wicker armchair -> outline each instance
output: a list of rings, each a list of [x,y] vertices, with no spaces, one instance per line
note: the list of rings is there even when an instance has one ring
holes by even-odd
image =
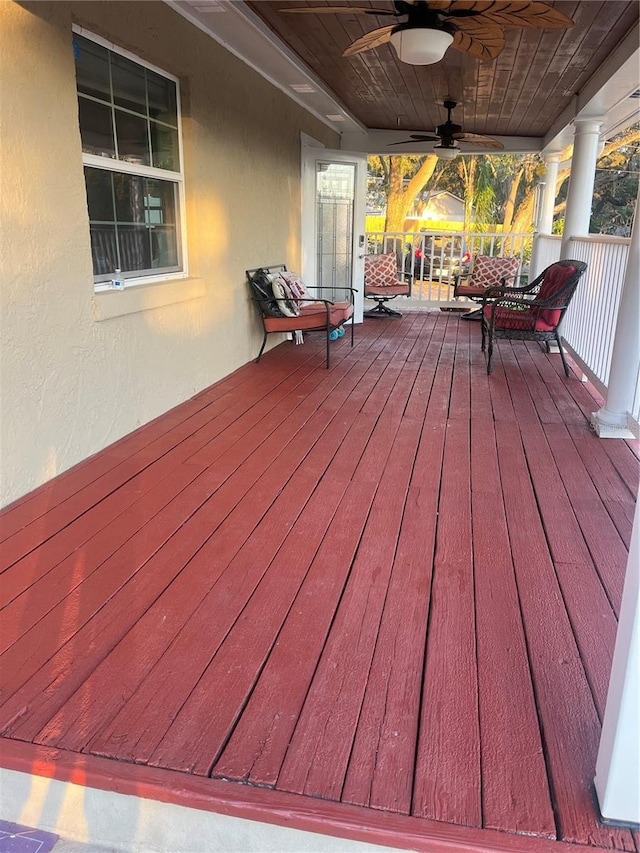
[[[484,295],[482,305],[482,352],[488,343],[487,374],[492,372],[493,341],[498,338],[541,341],[545,343],[548,352],[550,340],[558,344],[566,377],[570,375],[563,351],[558,328],[582,275],[586,269],[586,264],[577,260],[562,260],[550,266],[531,283],[523,287],[490,287]]]

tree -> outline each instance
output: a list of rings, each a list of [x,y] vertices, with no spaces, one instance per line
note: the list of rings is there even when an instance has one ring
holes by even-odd
[[[495,170],[489,156],[479,157],[475,156],[465,157],[461,156],[456,159],[458,172],[462,180],[464,189],[464,228],[466,232],[473,230],[473,226],[480,228],[494,221],[495,214],[496,196]]]
[[[377,171],[385,180],[387,187],[387,198],[385,232],[405,232],[405,221],[418,195],[424,188],[431,178],[438,163],[438,159],[434,154],[424,156],[394,156],[374,157],[370,158],[370,162]]]
[[[440,160],[433,154],[425,155],[369,157],[370,173],[376,177],[375,187],[378,194],[387,192],[385,232],[404,233],[406,218],[422,192],[427,188],[431,192],[437,187],[461,196],[465,203],[465,231],[501,225],[503,232],[526,233],[533,231],[533,219],[537,184],[544,168],[539,154],[462,156],[451,160]],[[640,140],[640,127],[636,125],[608,142],[597,162],[609,171],[596,186],[594,197],[594,227],[618,230],[629,224],[635,199],[639,162],[637,144]],[[556,212],[560,215],[564,209],[563,191],[571,169],[559,170],[556,186],[556,197],[560,199]],[[622,175],[631,175],[620,198],[617,188]],[[565,157],[570,158],[571,148]]]
[[[607,210],[605,200],[599,198],[599,194],[611,187],[611,181],[596,178],[594,189],[594,209],[590,229],[594,233],[612,233],[602,229],[610,227],[612,220],[616,223],[614,227],[619,228],[624,220],[630,228],[637,189],[637,173],[639,168],[638,147],[640,140],[640,125],[636,124],[614,137],[606,143],[597,161],[598,166],[604,171],[618,167],[618,172],[624,172],[635,176],[627,185],[624,198],[617,197],[613,206],[616,212],[615,217],[612,209]],[[533,219],[533,210],[536,190],[534,184],[523,198],[514,217],[513,228],[514,232],[530,230]],[[566,207],[566,183],[572,170],[568,167],[558,171],[555,195],[559,200],[554,210],[555,217],[562,216]],[[572,146],[561,156],[564,161],[572,156]],[[621,204],[626,208],[621,214],[620,208]]]

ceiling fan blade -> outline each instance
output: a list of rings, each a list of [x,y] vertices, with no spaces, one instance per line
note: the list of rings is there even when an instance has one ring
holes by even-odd
[[[531,28],[570,28],[575,24],[568,16],[545,3],[534,0],[527,2],[512,2],[512,0],[452,0],[447,11],[453,17],[459,12],[473,12],[485,19],[489,19],[503,26],[515,26]]]
[[[505,45],[505,35],[501,26],[492,22],[476,19],[467,18],[456,21],[454,25],[456,29],[453,42],[451,46],[476,58],[486,61],[490,61],[496,58],[502,51]]]
[[[409,139],[400,141],[399,142],[389,143],[389,145],[393,145],[410,144],[417,142],[434,142],[439,141],[440,137],[418,134],[411,134]]]
[[[364,14],[380,16],[396,16],[396,13],[384,10],[375,10],[370,8],[352,7],[347,6],[343,7],[333,6],[328,6],[324,7],[303,7],[283,8],[277,11],[282,12],[296,14],[316,14],[320,15],[327,14],[353,14],[360,15]]]
[[[394,24],[371,31],[355,41],[341,54],[345,57],[351,56],[376,48],[390,41],[390,36],[396,25]]]
[[[483,135],[471,133],[466,133],[462,132],[453,134],[453,138],[466,144],[494,150],[503,150],[504,146],[501,142],[491,137]]]

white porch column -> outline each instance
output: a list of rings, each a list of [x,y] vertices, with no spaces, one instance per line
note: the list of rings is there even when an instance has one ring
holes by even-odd
[[[540,185],[542,189],[537,220],[534,224],[535,232],[533,243],[532,255],[530,263],[530,282],[543,271],[543,262],[540,257],[538,237],[542,235],[550,235],[552,231],[556,194],[556,186],[560,156],[556,154],[544,155],[545,169],[545,176]]]
[[[588,236],[595,177],[596,163],[599,151],[599,133],[602,122],[597,119],[575,119],[574,147],[568,191],[560,258],[571,259],[571,236]]]
[[[640,735],[639,731],[640,709],[640,501],[636,509],[610,681],[596,768],[595,785],[601,813],[605,819],[625,823],[640,823]]]
[[[629,428],[628,414],[632,409],[635,395],[640,357],[640,225],[638,221],[640,210],[640,204],[637,198],[628,257],[623,286],[617,318],[605,405],[592,415],[591,423],[600,438],[633,438],[634,434]]]
[[[540,213],[538,225],[538,231],[543,234],[552,234],[553,218],[556,196],[556,186],[559,167],[560,155],[556,154],[544,155],[545,169],[544,185],[540,207]]]

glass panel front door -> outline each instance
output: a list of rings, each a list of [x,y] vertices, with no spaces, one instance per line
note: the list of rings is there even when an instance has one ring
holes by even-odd
[[[357,323],[362,321],[363,256],[364,252],[366,157],[317,148],[306,150],[303,160],[303,277],[311,283],[322,288],[322,296],[333,301],[343,301],[348,295],[339,288],[351,287],[357,290],[354,315]]]
[[[353,255],[355,176],[356,168],[354,164],[316,162],[316,258],[317,282],[322,288],[322,297],[337,301],[344,300],[344,292],[336,289],[342,287],[351,287]]]

